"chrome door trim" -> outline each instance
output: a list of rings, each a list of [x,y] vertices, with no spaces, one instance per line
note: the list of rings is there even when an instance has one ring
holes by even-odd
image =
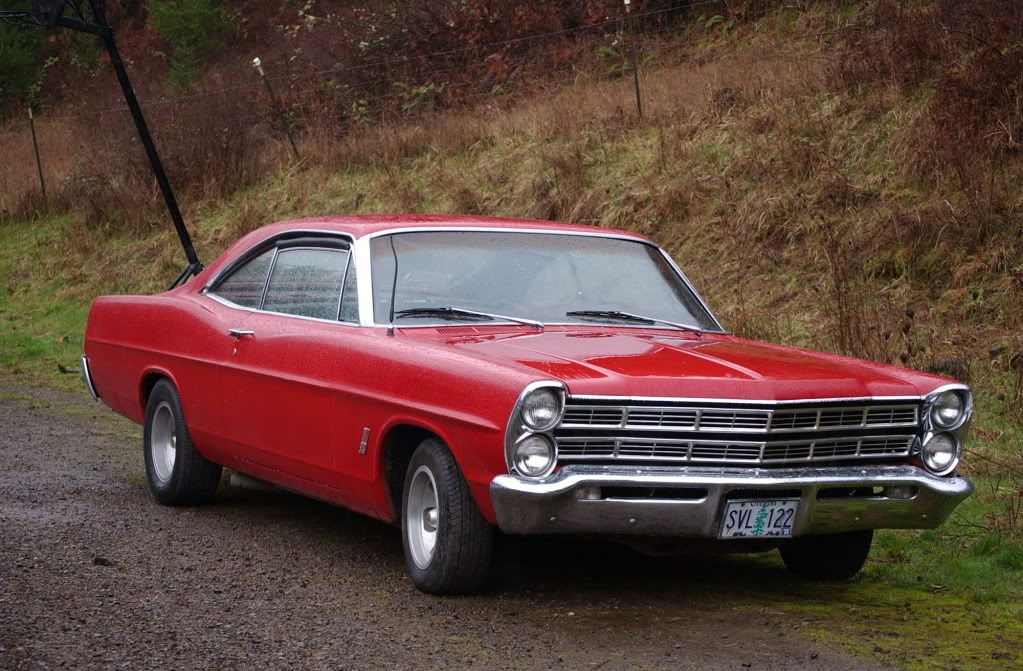
[[[371,327],[375,326],[373,322],[372,275],[371,263],[370,240],[368,236],[357,238],[352,246],[356,267],[357,291],[359,310],[359,324],[364,327]]]

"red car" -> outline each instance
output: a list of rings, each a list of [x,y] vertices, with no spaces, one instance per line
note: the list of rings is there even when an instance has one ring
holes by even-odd
[[[936,376],[839,356],[744,340],[725,331],[666,252],[635,233],[545,222],[445,216],[368,216],[297,220],[268,226],[245,236],[190,282],[157,296],[102,296],[91,306],[82,367],[90,391],[119,413],[144,425],[143,454],[154,498],[166,505],[203,504],[215,495],[222,467],[386,521],[400,522],[408,572],[419,590],[441,594],[476,591],[487,577],[497,529],[509,534],[586,534],[632,542],[729,551],[779,550],[789,569],[816,578],[850,578],[864,565],[875,528],[935,528],[973,490],[969,480],[954,476],[973,409],[968,387]]]

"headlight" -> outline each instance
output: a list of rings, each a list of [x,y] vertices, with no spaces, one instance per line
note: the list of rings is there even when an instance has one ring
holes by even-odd
[[[965,410],[965,405],[961,395],[953,391],[945,391],[936,396],[931,407],[931,418],[934,424],[942,428],[951,428],[958,424],[962,418]]]
[[[513,451],[514,467],[520,474],[530,477],[541,477],[548,474],[554,468],[556,457],[556,448],[550,439],[543,435],[530,434],[516,442]]]
[[[547,431],[554,427],[560,419],[562,408],[562,401],[554,389],[544,387],[536,389],[528,393],[523,400],[521,410],[522,419],[525,425],[535,431]]]
[[[922,446],[921,457],[926,467],[936,475],[944,475],[952,471],[958,463],[960,450],[958,440],[950,433],[938,433],[933,436]]]

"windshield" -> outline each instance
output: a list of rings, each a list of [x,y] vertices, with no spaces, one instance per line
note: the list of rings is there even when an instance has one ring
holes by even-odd
[[[686,325],[704,330],[720,330],[714,320],[656,247],[638,241],[593,236],[514,232],[426,231],[376,237],[371,241],[374,314],[376,324],[390,322],[392,285],[395,289],[394,323],[404,325],[429,325],[445,323],[502,321],[501,316],[552,324],[565,323],[635,325],[658,322]],[[399,269],[395,276],[395,257]]]

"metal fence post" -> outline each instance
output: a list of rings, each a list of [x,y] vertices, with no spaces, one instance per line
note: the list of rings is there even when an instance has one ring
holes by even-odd
[[[48,208],[48,202],[46,188],[42,166],[33,113],[31,103],[28,106],[28,116],[29,120],[38,176],[42,195],[44,208]]]
[[[265,87],[270,98],[276,114],[280,122],[283,126],[287,135],[293,154],[296,159],[300,158],[299,154],[292,132],[290,124],[280,106],[263,68],[260,57],[253,58],[252,65],[257,71]]]
[[[626,16],[625,20],[629,35],[630,55],[634,81],[635,93],[637,110],[639,118],[643,118],[640,82],[636,49],[636,35],[631,12],[631,0],[624,0]]]

